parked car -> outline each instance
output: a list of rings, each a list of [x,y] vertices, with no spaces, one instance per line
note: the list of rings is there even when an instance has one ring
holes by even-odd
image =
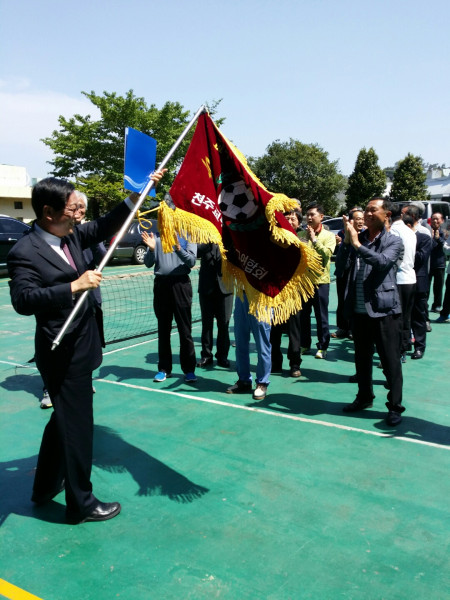
[[[145,229],[142,228],[138,220],[134,220],[130,225],[127,232],[123,236],[116,247],[112,255],[112,258],[129,259],[135,264],[144,264],[144,257],[148,247],[142,242],[142,233]],[[159,236],[157,220],[151,219],[146,220],[152,223],[151,229],[146,229]],[[105,246],[107,250],[115,238],[115,236],[105,241]],[[147,223],[143,222],[145,226]]]
[[[432,214],[438,212],[442,214],[444,218],[444,221],[450,219],[450,202],[443,200],[430,200],[428,201],[421,201],[424,207],[425,211],[422,217],[422,224],[425,224],[425,221],[429,226],[431,223],[431,218]],[[403,202],[399,202],[394,204],[400,204],[401,208],[416,203],[413,201],[405,201]]]
[[[9,251],[13,246],[24,234],[30,230],[30,226],[14,218],[4,215],[0,215],[0,269],[2,272],[6,272],[6,258]]]
[[[334,218],[324,219],[321,224],[335,235],[344,228],[343,220],[342,217],[338,217]]]

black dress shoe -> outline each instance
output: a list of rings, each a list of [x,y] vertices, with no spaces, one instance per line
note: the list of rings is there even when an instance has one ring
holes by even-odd
[[[68,523],[74,524],[78,524],[86,522],[92,522],[103,521],[111,519],[118,515],[121,510],[121,506],[119,502],[105,503],[99,502],[96,506],[88,515],[83,517],[78,514],[67,511],[66,515]]]
[[[424,354],[425,353],[419,350],[415,350],[413,354],[411,355],[411,359],[422,359]]]
[[[41,494],[35,491],[34,490],[32,494],[31,501],[38,505],[42,505],[47,503],[51,501],[55,497],[65,489],[65,480],[63,479],[60,485],[57,489],[52,492],[45,493]]]
[[[217,359],[217,365],[224,368],[229,368],[230,366],[230,361],[227,359]]]
[[[390,410],[386,418],[386,422],[388,425],[395,426],[401,423],[402,419],[402,417],[400,413],[395,411]]]
[[[208,357],[210,358],[202,358],[198,361],[196,366],[199,367],[203,368],[213,364],[213,360],[212,357]]]
[[[343,407],[343,411],[346,412],[355,412],[363,410],[367,408],[371,408],[373,405],[373,401],[363,401],[357,398],[350,404],[348,404]]]

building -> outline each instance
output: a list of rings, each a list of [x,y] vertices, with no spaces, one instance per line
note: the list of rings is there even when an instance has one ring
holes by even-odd
[[[36,179],[31,179],[28,174],[25,167],[4,165],[0,165],[0,214],[7,215],[25,222],[31,222],[35,217],[31,202],[31,194],[32,186],[36,183]]]
[[[427,192],[430,200],[441,200],[450,202],[450,168],[445,167],[443,168],[430,168],[427,172],[425,184],[427,188]],[[388,175],[386,186],[384,193],[384,196],[389,196],[392,185],[392,180]],[[412,197],[411,200],[415,200]]]
[[[427,173],[426,183],[431,200],[441,200],[450,201],[450,168],[432,168]]]

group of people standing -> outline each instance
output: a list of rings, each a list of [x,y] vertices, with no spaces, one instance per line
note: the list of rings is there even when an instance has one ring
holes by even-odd
[[[102,277],[87,260],[86,252],[114,234],[126,220],[137,198],[132,195],[107,215],[89,223],[81,223],[86,204],[69,182],[47,177],[33,188],[32,203],[36,218],[30,233],[15,245],[8,256],[12,305],[18,313],[36,317],[36,362],[54,409],[43,436],[34,483],[32,499],[37,505],[46,503],[65,489],[68,521],[72,523],[108,520],[118,515],[122,507],[116,502],[101,502],[93,494],[91,481],[93,426],[93,399],[92,372],[101,364],[103,339],[101,300],[97,293]],[[422,231],[417,211],[412,207],[399,216],[390,202],[382,198],[373,198],[363,210],[357,207],[344,221],[336,256],[336,272],[339,302],[337,338],[344,332],[354,338],[357,391],[355,401],[344,406],[345,412],[357,412],[373,405],[372,367],[374,350],[378,352],[387,381],[388,393],[386,422],[397,426],[403,418],[401,360],[408,348],[411,326],[415,337],[415,359],[423,356],[427,324],[427,295],[422,280],[428,279],[428,259],[436,246],[449,253],[447,243],[436,229],[440,219],[434,215],[432,221],[433,233]],[[217,321],[216,361],[218,366],[229,369],[230,327],[234,296],[223,286],[219,248],[213,244],[195,244],[180,237],[170,254],[162,252],[161,241],[155,234],[143,232],[142,238],[147,247],[145,266],[155,269],[154,308],[158,323],[158,370],[153,380],[159,384],[172,374],[173,360],[170,340],[173,319],[177,325],[180,341],[180,365],[187,383],[196,382],[195,369],[213,366],[213,326]],[[252,392],[255,400],[263,400],[267,393],[270,373],[282,370],[281,336],[284,330],[289,338],[288,355],[290,376],[298,379],[303,355],[312,349],[311,316],[313,309],[317,325],[317,359],[326,359],[330,338],[328,312],[331,258],[336,248],[336,237],[322,225],[324,209],[315,202],[306,207],[306,228],[302,229],[301,204],[284,215],[300,239],[316,253],[323,270],[314,295],[282,326],[261,322],[249,313],[248,300],[244,292],[234,300],[234,333],[238,381],[227,389],[228,393]],[[197,361],[193,342],[191,309],[193,293],[189,272],[200,257],[199,291],[202,318],[201,355]],[[92,291],[56,349],[52,348],[53,341],[73,309],[79,294],[87,290]],[[256,386],[253,390],[250,360],[250,338],[252,334],[257,348]],[[442,310],[440,319],[448,319],[448,277],[444,302],[435,292],[434,308]],[[443,281],[444,264],[437,262],[430,272],[435,281]],[[158,170],[152,177],[156,184],[164,174]],[[410,266],[413,259],[416,278],[413,283]],[[390,217],[395,221],[389,231]]]

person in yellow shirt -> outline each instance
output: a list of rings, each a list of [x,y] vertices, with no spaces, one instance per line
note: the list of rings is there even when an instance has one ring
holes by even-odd
[[[326,358],[330,337],[328,313],[331,257],[336,245],[335,235],[323,227],[322,222],[324,214],[324,208],[319,204],[314,202],[308,205],[306,211],[307,228],[299,233],[298,237],[316,252],[322,263],[323,273],[319,280],[319,284],[313,297],[308,300],[304,305],[301,312],[301,337],[302,355],[310,351],[312,341],[311,336],[311,313],[313,308],[316,320],[318,342],[315,358],[322,359]]]

